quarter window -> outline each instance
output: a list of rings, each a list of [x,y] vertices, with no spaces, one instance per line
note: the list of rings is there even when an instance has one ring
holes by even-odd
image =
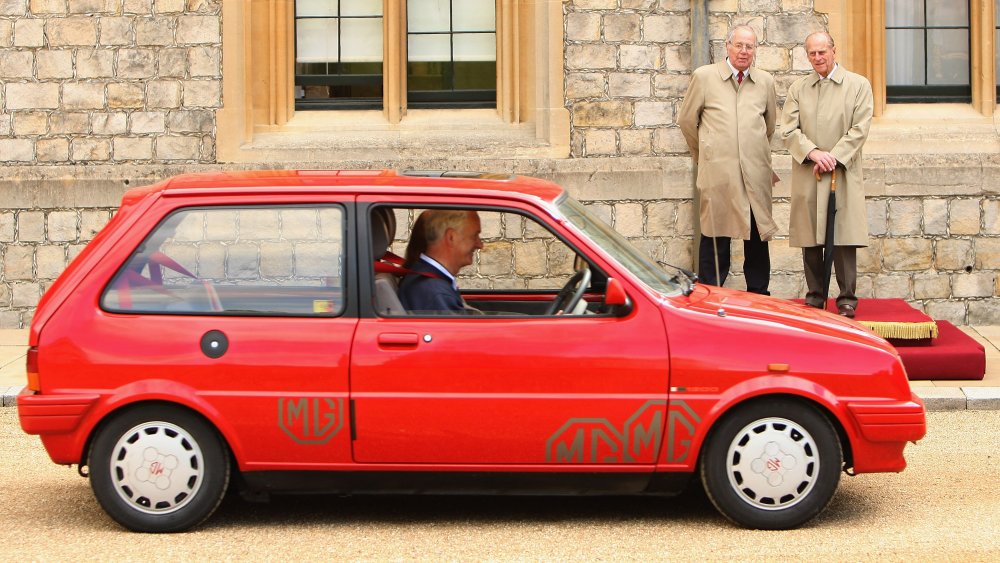
[[[244,207],[181,210],[167,218],[142,242],[102,295],[102,306],[110,311],[185,314],[235,314],[293,316],[336,316],[343,310],[344,220],[340,207]]]

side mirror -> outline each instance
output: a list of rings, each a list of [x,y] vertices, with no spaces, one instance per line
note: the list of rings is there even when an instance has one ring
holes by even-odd
[[[627,294],[623,285],[620,281],[615,278],[609,278],[607,281],[605,294],[604,307],[606,312],[621,315],[627,314],[631,309],[631,301]]]

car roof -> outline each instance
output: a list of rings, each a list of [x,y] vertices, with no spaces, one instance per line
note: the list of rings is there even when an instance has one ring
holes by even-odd
[[[487,193],[520,199],[527,197],[553,203],[566,192],[563,188],[551,182],[523,176],[474,172],[438,171],[351,170],[252,170],[248,171],[213,171],[178,175],[156,184],[131,190],[126,196],[125,200],[138,199],[159,192],[164,196],[232,195],[234,191],[246,190],[248,194],[304,192],[347,191],[370,194],[399,193],[429,195],[469,195],[473,192]]]

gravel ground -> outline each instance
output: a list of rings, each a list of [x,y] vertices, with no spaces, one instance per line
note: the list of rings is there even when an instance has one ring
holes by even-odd
[[[192,532],[174,535],[148,535],[125,532],[101,512],[85,480],[74,469],[51,464],[37,437],[23,435],[17,423],[15,408],[0,408],[0,558],[7,560],[298,560],[734,560],[933,560],[996,561],[1000,555],[1000,411],[929,413],[929,436],[906,450],[910,467],[902,473],[843,477],[837,495],[825,513],[802,529],[780,532],[751,531],[735,528],[716,513],[698,487],[676,499],[639,498],[339,497],[284,497],[267,504],[249,504],[231,496],[206,524]]]

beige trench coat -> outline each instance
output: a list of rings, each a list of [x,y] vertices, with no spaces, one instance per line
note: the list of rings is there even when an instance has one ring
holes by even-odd
[[[771,239],[778,230],[772,216],[772,173],[770,139],[774,132],[777,117],[775,88],[772,76],[763,70],[751,67],[742,85],[738,85],[727,62],[723,61],[696,69],[680,110],[678,122],[698,168],[697,186],[700,199],[700,224],[703,235],[713,237],[720,236],[750,240],[750,213],[752,209],[762,241]]]
[[[873,112],[872,88],[867,79],[838,66],[827,81],[814,72],[796,81],[789,89],[783,109],[781,136],[793,159],[789,234],[791,247],[811,247],[825,244],[825,233],[831,174],[825,173],[817,183],[813,171],[814,163],[806,158],[814,147],[831,153],[843,167],[837,169],[835,232],[834,245],[862,247],[868,245],[868,228],[862,169],[862,147],[868,135]]]

